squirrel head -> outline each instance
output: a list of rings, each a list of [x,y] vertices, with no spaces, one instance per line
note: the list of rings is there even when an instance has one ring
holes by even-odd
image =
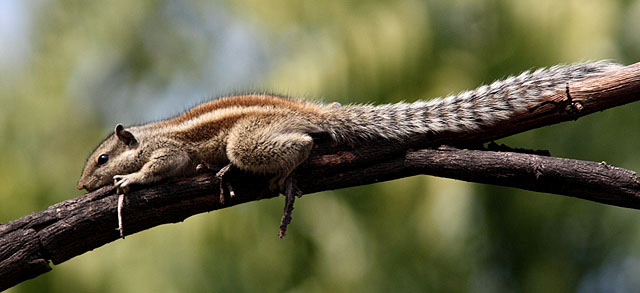
[[[108,136],[94,151],[88,158],[80,178],[77,184],[77,188],[92,191],[109,184],[113,183],[113,176],[127,174],[137,171],[136,167],[138,159],[139,142],[133,134],[124,128],[121,124],[117,124],[113,133]]]

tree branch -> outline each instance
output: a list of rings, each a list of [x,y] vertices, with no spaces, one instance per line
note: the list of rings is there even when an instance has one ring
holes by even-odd
[[[481,143],[531,129],[577,118],[592,113],[640,99],[640,62],[612,72],[606,76],[568,85],[567,89],[546,97],[544,102],[532,106],[528,112],[515,118],[506,124],[463,135],[440,134],[436,137],[419,138],[399,144],[385,141],[373,142],[353,148],[333,145],[324,137],[316,137],[316,144],[311,156],[294,174],[299,188],[305,194],[326,190],[367,184],[421,174],[425,174],[468,181],[500,185],[581,198],[606,204],[638,209],[640,205],[640,181],[635,172],[599,163],[519,153],[446,148],[414,150],[427,145],[441,144],[464,145]],[[116,207],[118,198],[111,185],[93,192],[51,206],[45,210],[28,215],[0,226],[0,291],[51,270],[49,263],[57,264],[118,239]],[[237,196],[220,202],[219,183],[214,174],[206,174],[151,186],[128,194],[123,212],[124,232],[128,235],[163,224],[179,222],[193,215],[256,200],[275,197],[276,193],[264,190],[268,179],[250,174],[243,174],[236,169],[227,177]]]

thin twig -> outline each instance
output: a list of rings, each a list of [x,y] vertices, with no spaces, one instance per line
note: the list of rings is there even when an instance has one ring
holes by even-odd
[[[123,239],[125,238],[124,233],[123,223],[122,218],[122,212],[124,200],[124,193],[121,193],[118,197],[117,209],[118,223],[118,229],[121,238]]]

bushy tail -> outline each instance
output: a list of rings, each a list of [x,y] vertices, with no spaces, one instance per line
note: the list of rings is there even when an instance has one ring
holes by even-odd
[[[445,132],[472,132],[484,127],[494,125],[522,112],[544,96],[565,88],[568,83],[579,81],[589,77],[600,75],[609,70],[617,68],[621,65],[602,61],[597,62],[561,65],[525,72],[517,76],[511,76],[503,80],[452,96],[411,103],[402,103],[378,105],[349,105],[341,107],[332,107],[330,116],[325,123],[330,134],[338,141],[349,142],[378,138],[399,139],[421,134]]]

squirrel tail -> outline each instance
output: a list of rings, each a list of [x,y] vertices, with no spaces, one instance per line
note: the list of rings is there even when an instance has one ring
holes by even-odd
[[[378,105],[348,105],[341,107],[332,107],[324,128],[338,141],[350,143],[378,138],[393,139],[400,139],[416,135],[435,134],[442,132],[472,132],[487,126],[495,125],[525,111],[543,97],[565,88],[567,83],[576,82],[591,77],[601,75],[607,71],[621,66],[607,61],[598,62],[558,65],[533,71],[527,71],[517,75],[455,95],[424,101]]]

